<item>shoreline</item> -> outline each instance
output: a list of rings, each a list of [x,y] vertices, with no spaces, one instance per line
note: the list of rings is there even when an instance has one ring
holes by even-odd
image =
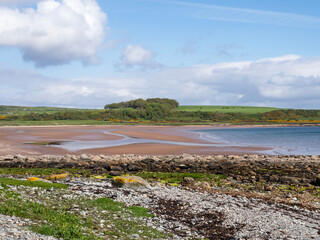
[[[21,200],[6,205],[9,209],[13,204],[20,211],[26,211],[21,206],[26,198],[35,205],[44,202],[48,213],[56,212],[83,216],[84,223],[88,216],[93,216],[95,227],[97,222],[102,229],[111,228],[125,238],[133,233],[116,222],[133,221],[136,230],[137,224],[157,229],[164,233],[171,233],[165,237],[144,237],[150,239],[192,239],[196,238],[225,239],[282,239],[285,233],[285,238],[297,239],[316,239],[320,236],[319,221],[320,217],[319,190],[320,179],[315,179],[320,169],[320,157],[289,157],[251,156],[242,157],[230,156],[192,156],[187,154],[180,156],[112,156],[57,156],[0,158],[2,177],[11,191],[22,195]],[[97,211],[98,204],[93,206],[92,200],[100,200],[96,203],[104,203],[107,197],[108,205],[113,202],[117,207],[115,212],[112,208],[103,208],[104,211]],[[149,213],[142,218],[135,218],[129,213],[138,206]],[[135,179],[134,183],[114,184],[117,178]],[[125,208],[131,209],[126,215],[118,214],[122,202]],[[35,187],[44,185],[52,189],[48,191],[34,191]],[[41,179],[52,179],[45,182],[40,181],[30,182],[25,180],[31,177]],[[11,197],[5,191],[1,199],[4,203]],[[114,236],[113,232],[105,232],[104,238]],[[133,239],[137,239],[146,233],[141,231]],[[101,236],[101,228],[96,229],[94,234]],[[0,221],[8,227],[1,214]],[[65,189],[55,189],[62,184]],[[39,216],[40,221],[48,220]],[[27,187],[15,187],[20,184]]]
[[[215,129],[217,126],[158,126],[141,126],[121,125],[119,126],[109,125],[107,126],[32,126],[0,127],[0,137],[2,140],[0,144],[0,155],[6,155],[10,154],[15,155],[19,154],[26,155],[40,155],[49,154],[58,155],[73,154],[77,155],[84,154],[106,154],[110,155],[117,154],[168,155],[179,155],[184,153],[193,154],[211,155],[232,154],[240,155],[247,154],[262,154],[262,152],[272,150],[270,148],[251,146],[225,146],[218,142],[212,142],[199,138],[198,134],[190,130],[207,128]],[[121,139],[123,137],[114,135],[115,134],[124,135],[134,139],[146,139],[152,141],[159,141],[159,143],[144,143],[88,149],[84,149],[76,151],[69,151],[61,148],[50,146],[24,144],[27,143],[55,142],[80,141],[86,142],[93,141],[110,142]],[[186,146],[177,143],[199,144],[213,144],[216,146]],[[177,142],[176,146],[165,142]],[[108,132],[112,134],[104,134]]]
[[[176,125],[172,124],[172,125],[141,124],[116,124],[94,125],[67,125],[69,124],[61,125],[24,125],[14,126],[10,125],[6,126],[1,124],[0,128],[17,128],[22,127],[20,128],[29,127],[33,128],[52,127],[105,127],[117,127],[121,126],[134,127],[201,127],[199,128],[206,127],[239,127],[272,127],[303,127],[316,126],[320,126],[320,124],[318,123],[298,123],[300,124],[294,123],[286,123],[280,124],[282,123],[270,124],[239,124],[237,125],[229,123],[220,123],[216,124],[198,124],[200,125],[194,124]]]
[[[278,124],[274,125],[223,125],[200,125],[178,126],[120,125],[69,125],[47,126],[0,126],[0,155],[43,155],[47,154],[54,155],[60,155],[71,154],[75,155],[88,154],[104,154],[108,155],[121,154],[156,155],[180,155],[184,153],[190,154],[207,155],[245,155],[256,154],[261,155],[266,154],[275,156],[274,147],[228,145],[221,142],[215,142],[208,139],[202,138],[193,130],[212,129],[251,128],[294,127],[309,127],[309,125],[300,126]],[[72,142],[84,144],[92,143],[94,141],[106,144],[104,148],[100,146],[95,148],[69,151],[58,146],[45,146],[45,142]],[[125,137],[128,137],[133,141],[129,144],[118,145],[112,146],[113,141],[122,141]],[[147,140],[142,143],[133,140]],[[36,143],[34,144],[24,144],[26,143]]]

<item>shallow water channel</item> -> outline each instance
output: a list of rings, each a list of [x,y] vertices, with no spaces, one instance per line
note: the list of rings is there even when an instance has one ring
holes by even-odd
[[[70,151],[77,151],[82,150],[102,148],[122,146],[126,145],[137,144],[165,144],[185,146],[211,147],[222,146],[219,144],[215,144],[207,143],[209,144],[201,143],[179,142],[173,141],[159,140],[139,138],[133,138],[125,135],[113,133],[106,131],[103,133],[107,134],[121,137],[122,138],[117,140],[87,141],[81,140],[67,141],[63,141],[56,145],[54,144],[46,145],[49,147],[55,147],[64,149]]]

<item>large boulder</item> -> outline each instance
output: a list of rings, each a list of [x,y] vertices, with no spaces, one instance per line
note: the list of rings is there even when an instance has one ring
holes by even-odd
[[[150,186],[148,182],[142,178],[137,176],[134,176],[127,175],[123,176],[118,176],[113,178],[113,185],[119,187],[136,188],[150,188]]]

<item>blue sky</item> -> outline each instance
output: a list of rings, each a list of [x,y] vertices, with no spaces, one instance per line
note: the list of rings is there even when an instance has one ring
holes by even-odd
[[[108,103],[128,100],[136,98],[163,97],[173,98],[185,105],[197,104],[216,105],[246,105],[303,108],[319,108],[320,104],[320,16],[320,0],[266,0],[262,1],[250,0],[208,0],[204,1],[158,0],[10,0],[0,0],[0,104],[7,105],[48,106],[60,106],[90,108],[101,108]]]

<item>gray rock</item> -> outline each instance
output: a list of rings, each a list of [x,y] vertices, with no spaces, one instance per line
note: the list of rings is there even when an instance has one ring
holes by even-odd
[[[109,172],[109,175],[114,176],[121,176],[122,174],[122,172],[118,171],[113,171]]]

